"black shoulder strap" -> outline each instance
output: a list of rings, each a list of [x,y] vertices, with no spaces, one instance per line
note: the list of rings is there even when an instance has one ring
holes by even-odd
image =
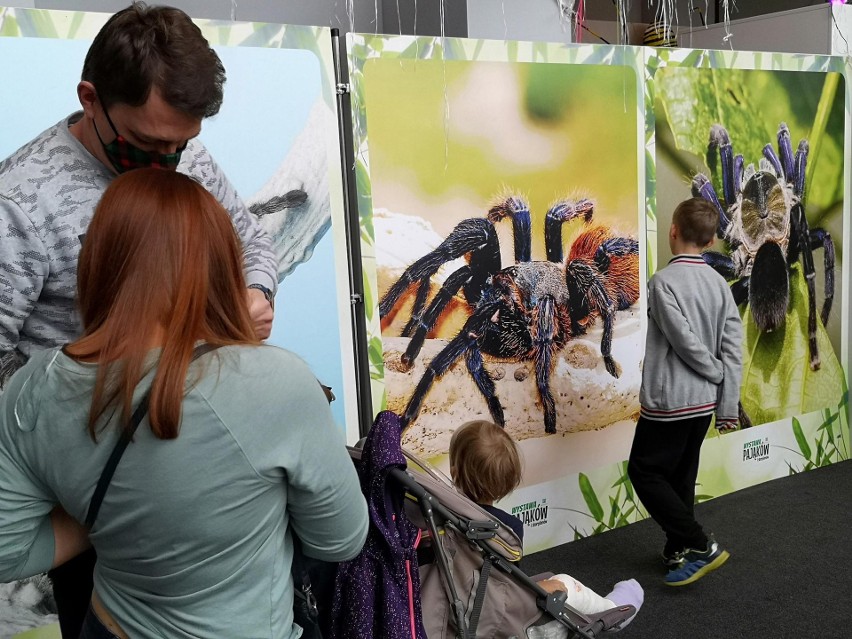
[[[124,429],[109,458],[102,472],[90,503],[85,522],[85,526],[91,529],[99,511],[101,504],[117,466],[132,437],[148,410],[149,391],[144,394],[132,415],[129,427]],[[192,355],[191,362],[215,349],[219,346],[204,343],[195,348]]]

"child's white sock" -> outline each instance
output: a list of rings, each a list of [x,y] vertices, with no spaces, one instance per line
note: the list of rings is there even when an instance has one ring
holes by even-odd
[[[614,602],[617,606],[628,605],[633,605],[638,613],[644,602],[644,592],[640,584],[634,579],[629,579],[615,584],[612,591],[606,596],[609,600]],[[634,614],[621,625],[621,629],[625,627],[635,618],[636,614]]]

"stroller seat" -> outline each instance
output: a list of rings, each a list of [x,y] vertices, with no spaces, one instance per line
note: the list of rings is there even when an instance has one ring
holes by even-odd
[[[405,510],[410,520],[426,533],[434,552],[435,562],[420,566],[421,600],[425,630],[429,638],[513,637],[531,639],[563,639],[567,637],[596,637],[619,630],[622,624],[636,614],[634,606],[621,606],[592,615],[585,615],[567,605],[565,592],[547,593],[536,582],[551,575],[530,578],[516,564],[523,555],[522,544],[513,531],[458,491],[441,472],[409,452],[403,451],[408,461],[408,469],[392,471],[391,476],[405,487],[407,499]]]

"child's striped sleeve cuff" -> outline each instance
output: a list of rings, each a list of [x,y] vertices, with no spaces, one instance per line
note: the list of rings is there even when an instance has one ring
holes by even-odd
[[[728,431],[737,429],[738,421],[736,417],[729,417],[722,418],[717,416],[715,424],[716,429],[720,431]]]

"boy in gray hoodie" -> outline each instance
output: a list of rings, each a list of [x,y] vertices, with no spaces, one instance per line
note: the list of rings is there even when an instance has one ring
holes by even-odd
[[[648,283],[648,327],[640,399],[641,409],[628,464],[628,473],[636,492],[652,518],[663,528],[667,538],[662,560],[669,570],[664,583],[675,586],[691,583],[723,564],[729,556],[712,537],[708,538],[694,516],[695,484],[698,472],[700,449],[715,412],[715,425],[721,432],[737,428],[741,372],[742,327],[738,311],[726,280],[703,261],[700,253],[713,243],[719,220],[718,211],[709,201],[693,197],[679,204],[674,213],[669,233],[669,243],[674,256],[667,266],[656,273]]]

